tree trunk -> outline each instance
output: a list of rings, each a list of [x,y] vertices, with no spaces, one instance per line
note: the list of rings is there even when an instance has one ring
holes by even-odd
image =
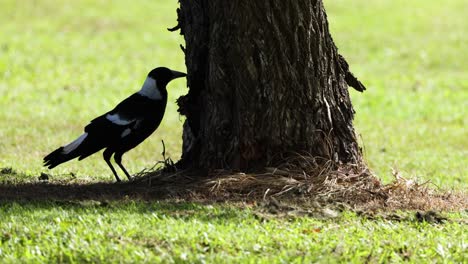
[[[186,42],[185,48],[189,93],[178,100],[179,112],[187,117],[183,133],[183,153],[179,166],[187,168],[226,169],[249,171],[279,164],[283,158],[294,153],[300,153],[344,163],[358,163],[361,159],[361,152],[358,146],[352,123],[354,113],[348,91],[348,84],[361,91],[366,88],[349,72],[347,62],[340,56],[330,35],[325,11],[321,0],[274,0],[258,1],[242,0],[220,1],[198,0],[180,0],[179,26]]]

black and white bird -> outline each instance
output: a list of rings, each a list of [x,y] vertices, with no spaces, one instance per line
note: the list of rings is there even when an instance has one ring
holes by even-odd
[[[163,67],[159,67],[150,71],[140,91],[132,95],[121,102],[112,110],[92,120],[84,129],[84,133],[72,142],[55,150],[44,158],[44,165],[50,169],[77,157],[81,160],[105,148],[102,156],[112,171],[118,183],[120,179],[110,160],[113,154],[116,163],[130,180],[132,178],[122,164],[122,155],[139,144],[152,134],[158,127],[164,115],[167,101],[167,94],[166,85],[173,79],[186,76],[185,73],[174,71]]]

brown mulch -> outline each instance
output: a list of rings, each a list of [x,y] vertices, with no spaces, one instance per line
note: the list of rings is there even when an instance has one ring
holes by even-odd
[[[199,202],[261,202],[270,201],[298,205],[304,208],[322,208],[328,205],[339,206],[359,211],[431,210],[442,211],[455,211],[468,209],[468,194],[461,192],[449,192],[439,190],[428,182],[422,184],[410,179],[403,178],[398,172],[394,173],[395,179],[392,183],[384,185],[365,165],[346,165],[336,164],[330,161],[322,161],[309,157],[299,156],[276,168],[266,168],[262,173],[236,173],[222,170],[202,173],[198,171],[188,171],[166,172],[162,169],[139,173],[133,181],[120,183],[85,183],[74,180],[68,181],[57,181],[41,175],[42,180],[38,182],[10,184],[0,184],[0,201],[31,200],[94,200],[109,201],[127,199],[143,200],[147,201],[172,199]]]

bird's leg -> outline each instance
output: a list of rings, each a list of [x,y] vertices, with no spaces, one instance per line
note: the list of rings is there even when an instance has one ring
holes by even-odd
[[[122,161],[122,157],[123,153],[115,153],[114,158],[114,159],[116,163],[122,170],[125,174],[129,180],[132,180],[132,178],[125,168],[122,164],[121,161]]]
[[[115,177],[117,182],[121,182],[120,178],[119,178],[117,173],[113,166],[112,165],[110,161],[111,157],[113,153],[112,151],[107,148],[103,153],[103,157],[106,162],[112,171]]]

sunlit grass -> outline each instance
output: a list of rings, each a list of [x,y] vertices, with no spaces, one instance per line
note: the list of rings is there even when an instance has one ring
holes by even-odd
[[[414,1],[392,1],[378,0],[371,3],[363,1],[353,1],[352,5],[343,0],[326,2],[333,36],[342,54],[347,58],[352,70],[366,85],[368,89],[363,95],[352,91],[353,103],[357,112],[355,125],[357,131],[361,136],[366,158],[372,169],[382,178],[390,179],[391,166],[403,171],[405,175],[429,180],[443,187],[457,187],[468,181],[467,162],[468,136],[465,129],[467,121],[468,79],[466,72],[468,68],[468,38],[465,33],[467,25],[463,14],[468,12],[468,7],[460,1],[430,2],[420,0]]]
[[[394,222],[383,219],[379,221],[360,219],[350,212],[335,220],[320,220],[304,217],[261,219],[250,209],[242,209],[225,205],[205,206],[195,204],[139,203],[129,201],[122,203],[64,203],[52,202],[0,205],[0,218],[1,222],[0,231],[2,235],[0,246],[2,259],[7,262],[24,261],[47,262],[145,262],[155,262],[223,263],[229,262],[244,263],[298,262],[302,263],[340,261],[359,263],[367,260],[373,262],[400,262],[406,260],[421,262],[450,260],[454,262],[463,262],[466,237],[462,224],[455,222],[439,225],[410,221]],[[460,214],[452,214],[452,218],[459,218]],[[90,232],[89,227],[98,226]]]

